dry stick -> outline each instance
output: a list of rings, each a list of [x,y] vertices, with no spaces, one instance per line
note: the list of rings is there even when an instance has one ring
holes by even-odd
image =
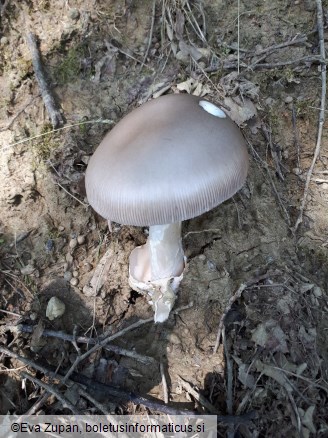
[[[276,63],[270,63],[256,64],[253,69],[273,69],[295,64],[310,63],[317,61],[321,61],[320,57],[318,56],[304,56],[306,57],[298,58],[293,60],[280,62]],[[250,69],[250,67],[247,68]]]
[[[66,377],[58,374],[31,360],[18,355],[18,354],[11,351],[4,347],[0,346],[0,352],[8,356],[16,359],[30,367],[44,374],[57,380],[61,383],[67,385],[72,381],[89,387],[91,389],[99,390],[105,392],[109,395],[123,401],[130,401],[135,404],[140,404],[151,409],[165,414],[178,415],[195,415],[196,413],[192,411],[185,411],[172,408],[156,400],[151,400],[135,394],[121,390],[121,389],[94,381],[86,376],[74,373],[68,383]]]
[[[62,403],[63,407],[70,409],[73,414],[77,415],[81,414],[79,412],[72,403],[63,396],[62,395],[57,389],[57,388],[51,385],[47,384],[40,380],[25,372],[21,372],[21,376],[30,380],[37,385],[41,387],[52,394]]]
[[[155,21],[156,9],[156,0],[153,0],[152,12],[151,21],[151,25],[148,43],[144,57],[140,68],[142,68],[144,66],[147,59],[151,44],[153,36],[154,25]]]
[[[105,350],[112,351],[117,354],[124,356],[130,357],[136,360],[145,364],[151,364],[157,361],[151,357],[142,355],[130,350],[125,349],[121,347],[114,345],[108,345],[104,347]],[[42,332],[42,336],[49,337],[54,337],[65,341],[74,342],[74,335],[67,334],[61,331],[45,330]],[[5,326],[5,329],[15,333],[19,332],[24,333],[33,333],[35,327],[30,325],[20,324],[16,326],[8,325]],[[99,343],[98,339],[91,338],[79,336],[75,337],[75,342],[78,343],[90,344],[95,345]]]
[[[293,103],[292,112],[292,121],[294,137],[294,143],[296,148],[297,158],[297,166],[299,170],[300,168],[300,152],[301,148],[300,145],[299,134],[297,126],[297,117],[295,107]]]
[[[104,405],[100,403],[86,392],[83,388],[79,388],[78,391],[79,394],[83,397],[90,401],[97,409],[105,415],[110,415],[110,413]]]
[[[102,340],[99,344],[94,345],[91,349],[82,355],[77,357],[75,361],[67,373],[64,379],[65,382],[70,376],[73,372],[79,363],[85,359],[93,353],[99,349],[103,347],[111,341],[123,335],[128,332],[137,328],[147,323],[149,323],[153,321],[153,317],[145,320],[140,320],[133,324],[118,332],[113,335],[111,335]]]
[[[249,66],[248,69],[252,69],[257,65],[264,59],[271,54],[276,50],[287,47],[287,46],[294,45],[302,43],[304,43],[308,40],[306,36],[302,36],[302,37],[289,41],[275,45],[265,48],[260,51],[255,53],[255,56],[261,56]]]
[[[192,387],[190,383],[185,380],[180,376],[178,376],[180,384],[187,392],[193,396],[195,400],[196,400],[208,411],[212,414],[217,414],[217,410],[208,400]]]
[[[233,377],[232,374],[232,365],[229,357],[227,340],[226,339],[226,332],[224,326],[222,332],[222,337],[224,348],[226,360],[226,364],[227,384],[227,398],[226,402],[227,406],[227,411],[229,415],[232,415],[233,407],[232,386]]]
[[[295,225],[292,230],[295,234],[303,219],[303,213],[306,205],[310,183],[315,164],[319,155],[321,147],[321,142],[324,122],[325,120],[325,111],[326,89],[326,69],[325,46],[324,38],[323,17],[322,3],[321,0],[316,0],[317,10],[317,22],[319,38],[320,49],[321,77],[322,83],[321,96],[321,100],[319,118],[319,125],[316,144],[313,159],[310,167],[307,173],[306,181],[304,191],[303,198],[301,203],[299,215],[296,221]]]
[[[79,363],[88,357],[93,353],[99,349],[107,345],[108,343],[117,338],[124,335],[126,333],[139,327],[143,325],[154,321],[153,317],[147,319],[138,321],[125,328],[114,334],[112,334],[105,338],[95,345],[88,351],[82,355],[77,357],[75,361],[65,376],[64,381],[69,378],[69,377],[73,372]],[[186,306],[177,309],[171,313],[175,314],[183,310],[190,308],[193,304],[191,303]]]
[[[47,82],[45,73],[41,58],[36,39],[36,36],[31,32],[27,32],[27,39],[28,45],[32,55],[32,61],[35,74],[41,93],[44,103],[50,117],[51,122],[53,127],[56,128],[64,124],[64,120],[60,111],[51,92],[50,88]]]
[[[164,401],[166,405],[169,401],[168,388],[166,379],[165,374],[164,365],[162,361],[160,363],[160,370],[162,382],[163,390]]]
[[[278,145],[272,141],[271,133],[264,123],[263,122],[261,127],[263,134],[270,148],[271,154],[272,157],[275,163],[275,167],[277,174],[282,181],[285,179],[281,168],[281,162],[278,150]]]

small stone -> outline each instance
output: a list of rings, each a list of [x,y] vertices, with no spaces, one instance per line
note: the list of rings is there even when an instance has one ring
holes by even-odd
[[[179,337],[174,333],[170,333],[168,337],[167,338],[169,342],[175,345],[177,345],[181,344],[181,341]]]
[[[30,275],[35,271],[35,267],[30,264],[27,265],[20,270],[22,275]]]
[[[68,13],[70,19],[75,21],[79,19],[80,17],[80,13],[78,9],[74,8],[72,8],[71,10],[70,8],[69,15]]]
[[[77,286],[79,282],[80,281],[76,278],[74,277],[70,280],[70,284],[73,286]]]
[[[70,281],[72,278],[72,273],[70,271],[66,271],[64,274],[64,278],[66,281]]]
[[[287,96],[284,101],[286,104],[292,103],[293,101],[293,97],[291,96]]]
[[[6,45],[8,42],[8,38],[4,36],[0,39],[0,44],[2,45]]]
[[[81,161],[85,164],[87,165],[88,164],[90,160],[90,156],[88,155],[84,155],[81,157]]]
[[[54,241],[52,239],[48,239],[46,243],[45,244],[45,249],[47,253],[49,253],[53,251],[54,249]]]
[[[206,256],[204,254],[200,254],[198,258],[200,259],[198,260],[205,261],[206,260]]]
[[[47,306],[46,313],[46,317],[51,321],[58,317],[62,316],[65,312],[65,305],[61,300],[56,297],[52,297],[49,301]]]
[[[275,101],[272,97],[268,97],[265,101],[265,104],[269,106],[272,106],[275,102]]]
[[[77,237],[77,241],[79,245],[83,244],[85,241],[85,237],[84,235],[80,235]]]
[[[301,175],[302,171],[300,168],[294,168],[293,171],[294,174],[297,175]]]
[[[313,294],[317,297],[321,297],[322,295],[322,291],[320,287],[316,286],[315,286],[313,290]]]
[[[69,265],[66,261],[63,266],[64,273],[65,272],[68,270]]]
[[[77,278],[79,275],[78,271],[74,270],[76,271],[73,271],[73,277]]]
[[[35,321],[37,318],[37,313],[34,312],[30,314],[30,317],[31,321]]]
[[[73,263],[73,259],[72,255],[68,253],[66,256],[66,260],[69,264]]]
[[[83,265],[85,266],[85,270],[88,272],[90,272],[93,268],[93,266],[89,263],[87,262]]]
[[[69,247],[72,249],[76,248],[76,247],[78,244],[78,242],[76,238],[72,238],[74,239],[71,239],[69,243]]]
[[[65,227],[61,225],[58,227],[59,232],[60,231],[61,232],[65,230]]]

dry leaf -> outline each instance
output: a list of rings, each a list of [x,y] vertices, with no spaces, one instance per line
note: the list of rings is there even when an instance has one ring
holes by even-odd
[[[96,296],[99,292],[103,285],[105,281],[113,260],[113,250],[109,249],[104,255],[99,262],[95,270],[93,275],[88,284],[83,287],[83,293],[87,296]]]
[[[281,328],[275,320],[269,320],[264,323],[259,324],[253,333],[251,338],[256,344],[261,346],[273,352],[280,352],[284,353],[288,352],[288,349],[286,341],[286,336]]]
[[[231,119],[239,126],[256,115],[257,111],[255,106],[251,100],[245,97],[242,102],[239,97],[232,98],[230,97],[224,97],[224,105],[230,109],[227,112]]]
[[[255,380],[253,376],[249,374],[249,366],[245,364],[241,364],[239,367],[238,372],[238,378],[242,384],[248,388],[253,389],[255,386]]]

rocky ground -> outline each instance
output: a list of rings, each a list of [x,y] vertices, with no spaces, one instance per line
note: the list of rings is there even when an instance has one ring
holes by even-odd
[[[326,38],[327,1],[323,1],[323,21],[318,20],[316,4],[321,1],[251,0],[233,0],[54,1],[48,0],[2,1],[0,29],[0,173],[0,413],[48,413],[71,412],[56,396],[31,382],[36,378],[58,389],[80,413],[139,413],[190,410],[234,416],[233,424],[219,423],[219,436],[271,437],[327,436],[328,357],[327,250],[328,153],[327,132],[325,124],[313,173],[308,174],[315,153],[323,85],[320,61],[320,28]],[[147,100],[168,93],[192,93],[224,106],[242,130],[249,148],[250,170],[246,184],[235,197],[206,214],[183,223],[183,241],[188,263],[176,305],[177,310],[166,323],[154,325],[147,298],[132,291],[128,284],[128,256],[132,249],[146,241],[146,229],[115,224],[110,234],[105,220],[93,212],[85,196],[84,174],[91,155],[107,131],[127,113]],[[65,122],[54,131],[40,92],[27,39],[29,32],[36,34],[49,86]],[[63,377],[71,367],[86,384],[88,378],[104,386],[87,385],[87,393],[82,394],[77,384],[64,386],[45,374],[54,368]],[[47,304],[53,296],[65,303],[65,314],[52,320],[46,316]],[[88,350],[84,342],[97,342],[105,336],[116,334],[116,339],[81,359]],[[147,398],[146,404],[126,400],[126,390]],[[115,398],[106,385],[112,385],[121,392]],[[301,221],[300,214],[305,192],[306,202]],[[168,385],[168,394],[164,392],[163,375]],[[26,391],[22,389],[22,379],[27,379]]]

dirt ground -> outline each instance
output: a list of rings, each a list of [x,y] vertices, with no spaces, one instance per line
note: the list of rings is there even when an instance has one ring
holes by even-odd
[[[50,413],[69,412],[52,393],[40,399],[46,391],[27,378],[26,390],[22,388],[23,371],[58,388],[80,413],[133,413],[160,412],[167,406],[177,411],[186,410],[234,416],[233,423],[219,422],[219,436],[268,437],[328,437],[328,214],[328,151],[327,130],[324,124],[320,153],[311,178],[302,223],[295,229],[317,138],[322,82],[316,1],[306,0],[240,0],[239,11],[237,0],[142,0],[75,0],[2,0],[0,30],[0,288],[0,413]],[[116,224],[110,234],[106,221],[93,211],[85,197],[84,174],[90,157],[107,131],[132,109],[160,94],[187,92],[200,95],[224,107],[241,128],[249,146],[250,168],[246,184],[236,196],[208,213],[183,223],[183,242],[188,262],[175,307],[177,311],[163,325],[140,321],[153,317],[147,298],[131,290],[128,281],[128,257],[132,249],[146,241],[147,229]],[[37,37],[48,80],[66,123],[54,132],[36,79],[26,35],[32,31]],[[103,388],[85,385],[91,399],[75,390],[78,384],[63,386],[32,366],[36,363],[64,375],[75,362],[78,375],[101,383]],[[98,339],[104,334],[112,334],[139,322],[139,327],[121,334],[105,349],[99,349],[76,364],[87,348],[79,337]],[[163,374],[168,386],[168,403],[154,406],[125,400],[124,390],[157,402],[165,400]],[[49,298],[58,297],[65,305],[65,314],[50,321],[45,315]],[[323,36],[327,37],[328,1],[323,1]],[[224,321],[220,346],[213,355],[222,314]],[[121,397],[112,397],[104,385],[112,385],[122,391]],[[23,364],[18,355],[33,362]],[[63,333],[72,337],[64,342]]]

